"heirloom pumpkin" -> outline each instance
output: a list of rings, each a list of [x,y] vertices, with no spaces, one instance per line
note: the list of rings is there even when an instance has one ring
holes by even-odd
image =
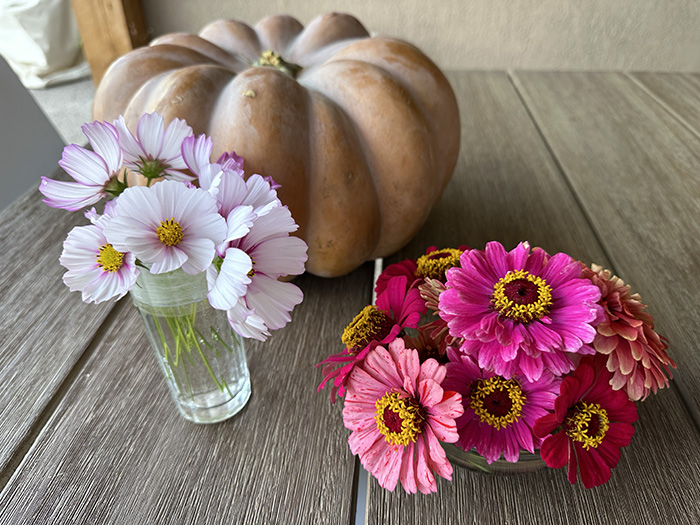
[[[396,38],[370,37],[360,22],[350,15],[332,13],[317,17],[305,28],[291,16],[269,16],[253,28],[239,21],[222,20],[209,24],[198,36],[180,33],[165,35],[113,62],[97,89],[93,107],[94,119],[111,121],[121,114],[133,130],[142,114],[156,110],[168,121],[176,117],[185,119],[197,134],[205,133],[214,139],[214,158],[231,149],[244,158],[246,172],[271,176],[282,186],[278,191],[282,202],[288,205],[309,248],[308,272],[322,276],[337,276],[349,272],[367,260],[391,254],[406,244],[420,229],[451,176],[458,155],[460,127],[457,104],[452,89],[440,69],[417,48]]]

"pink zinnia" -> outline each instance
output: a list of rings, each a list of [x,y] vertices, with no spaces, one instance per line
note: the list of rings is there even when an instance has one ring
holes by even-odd
[[[344,425],[352,432],[349,442],[352,453],[359,456],[362,464],[379,482],[383,488],[393,491],[399,480],[408,493],[429,493],[437,490],[434,473],[450,481],[453,470],[439,442],[454,443],[457,439],[455,420],[463,411],[459,394],[440,387],[447,371],[433,359],[420,363],[417,351],[405,348],[403,339],[394,339],[387,349],[379,345],[370,351],[362,365],[354,368],[348,380],[343,413]]]
[[[391,278],[384,292],[377,297],[376,305],[368,305],[358,314],[344,330],[342,340],[346,347],[342,352],[332,355],[316,366],[324,365],[323,370],[324,379],[318,387],[318,391],[324,388],[327,382],[333,379],[333,386],[331,390],[331,401],[335,402],[336,393],[342,397],[345,391],[344,383],[354,366],[362,362],[369,351],[379,344],[388,344],[397,337],[403,328],[415,328],[425,308],[417,288],[408,288],[405,275]]]
[[[552,468],[563,468],[568,462],[568,479],[573,485],[576,481],[578,468],[585,488],[599,486],[611,478],[611,469],[616,466],[620,458],[620,449],[630,444],[635,431],[632,424],[637,420],[637,410],[634,402],[629,399],[625,392],[611,389],[610,382],[612,375],[601,365],[596,364],[590,356],[583,359],[573,374],[561,381],[560,396],[555,400],[554,413],[542,417],[535,422],[534,433],[544,439],[540,451],[542,459]]]
[[[459,436],[457,445],[464,450],[475,448],[490,464],[503,456],[508,462],[517,462],[521,449],[534,453],[540,446],[542,439],[535,437],[531,431],[536,420],[551,411],[559,391],[560,380],[546,370],[537,381],[530,382],[522,375],[507,379],[479,368],[472,358],[448,348],[448,356],[451,361],[446,364],[447,375],[442,387],[461,393],[465,414],[456,420]]]
[[[559,376],[574,369],[569,355],[593,353],[593,349],[585,344],[592,342],[596,333],[593,325],[600,313],[600,290],[588,280],[581,278],[581,265],[563,252],[551,256],[538,247],[531,252],[528,243],[522,243],[508,253],[499,242],[489,242],[484,250],[470,250],[461,256],[461,267],[447,270],[447,290],[439,296],[440,315],[448,324],[451,336],[465,338],[461,350],[477,358],[479,368],[491,369],[498,375],[508,378],[521,373],[530,381],[536,381],[546,369]]]
[[[668,386],[668,376],[673,377],[670,368],[676,368],[676,363],[666,354],[667,341],[654,330],[653,317],[646,311],[639,295],[630,293],[630,286],[598,265],[592,265],[592,269],[584,267],[583,276],[589,279],[600,288],[602,295],[600,303],[603,307],[604,319],[596,327],[597,333],[592,344],[597,352],[606,356],[607,369],[614,374],[610,383],[615,390],[624,389],[632,400],[646,399],[650,392],[656,393],[658,389]]]
[[[420,281],[426,278],[436,279],[444,282],[446,269],[459,265],[459,261],[461,254],[469,248],[465,245],[461,245],[456,249],[448,248],[442,249],[438,249],[434,246],[427,247],[425,254],[416,260],[412,259],[407,259],[387,266],[377,279],[375,290],[376,295],[382,294],[390,278],[401,275],[408,277],[407,283],[410,288],[416,280]]]

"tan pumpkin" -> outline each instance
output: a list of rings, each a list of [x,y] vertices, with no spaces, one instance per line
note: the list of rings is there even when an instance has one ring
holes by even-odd
[[[133,130],[141,114],[157,110],[168,122],[175,117],[186,119],[197,134],[206,133],[214,139],[215,156],[233,150],[245,159],[246,173],[269,175],[282,185],[278,195],[290,209],[309,248],[308,272],[322,276],[337,276],[349,272],[367,260],[391,254],[406,244],[418,231],[449,180],[457,159],[460,129],[457,104],[452,89],[440,69],[413,45],[395,39],[369,36],[362,24],[352,16],[333,13],[317,17],[305,28],[291,16],[269,16],[253,28],[239,21],[220,20],[209,24],[198,36],[180,33],[165,35],[113,62],[98,88],[93,105],[93,118],[111,121],[122,113]]]

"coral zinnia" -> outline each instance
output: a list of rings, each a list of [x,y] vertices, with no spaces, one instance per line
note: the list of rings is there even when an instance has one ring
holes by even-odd
[[[555,400],[554,413],[542,417],[534,423],[534,434],[544,439],[540,449],[542,459],[552,468],[560,468],[568,464],[568,478],[571,484],[576,482],[578,468],[585,488],[602,485],[610,479],[611,471],[617,464],[620,458],[620,448],[628,445],[634,434],[633,424],[637,419],[636,406],[623,391],[613,390],[609,383],[612,376],[602,365],[596,365],[591,357],[585,357],[573,374],[561,381],[560,396]]]
[[[546,370],[536,382],[529,382],[525,377],[516,375],[510,380],[479,368],[472,358],[448,348],[447,376],[443,384],[443,388],[456,391],[462,395],[464,414],[456,420],[459,434],[458,446],[464,450],[475,448],[489,463],[495,462],[502,454],[508,462],[517,462],[521,448],[533,454],[543,441],[532,434],[532,427],[537,419],[549,413],[553,408],[559,389],[560,380]]]
[[[398,337],[387,348],[378,346],[368,353],[363,364],[354,368],[348,380],[343,415],[344,424],[352,432],[349,442],[352,453],[359,456],[362,464],[379,482],[382,487],[392,491],[400,480],[403,487],[408,493],[428,493],[437,491],[434,473],[451,480],[452,468],[439,442],[454,443],[458,437],[454,420],[463,412],[459,393],[443,390],[441,384],[447,371],[433,359],[420,363],[417,351],[405,348],[403,340]]]
[[[545,368],[560,376],[574,368],[567,354],[586,354],[594,351],[584,343],[592,342],[596,333],[593,323],[598,319],[600,292],[589,280],[581,278],[581,266],[568,255],[560,253],[551,256],[538,247],[531,252],[528,243],[522,243],[508,253],[499,242],[489,242],[484,250],[471,250],[461,255],[461,266],[447,270],[447,290],[439,296],[440,316],[447,321],[451,336],[465,338],[462,351],[477,358],[479,367],[491,370],[508,379],[521,372],[530,381],[537,381]]]
[[[632,400],[645,399],[649,394],[669,385],[665,373],[672,378],[670,368],[676,368],[676,363],[665,353],[668,346],[666,340],[654,331],[654,324],[652,316],[644,310],[647,305],[642,304],[639,295],[630,293],[630,287],[620,279],[598,265],[592,265],[592,268],[583,267],[583,276],[589,279],[600,288],[602,295],[600,303],[603,307],[604,319],[596,328],[597,333],[592,344],[598,352],[607,356],[607,369],[614,374],[611,383],[615,390],[624,389]]]
[[[407,288],[406,276],[398,276],[390,279],[384,292],[377,297],[376,304],[367,306],[358,314],[344,330],[342,338],[345,348],[342,352],[332,355],[316,366],[324,365],[323,370],[324,379],[318,387],[318,391],[324,388],[327,382],[332,379],[331,401],[334,402],[336,393],[342,397],[345,391],[344,384],[346,379],[355,365],[362,362],[369,351],[379,344],[386,344],[396,339],[403,328],[416,328],[425,307],[416,287]]]

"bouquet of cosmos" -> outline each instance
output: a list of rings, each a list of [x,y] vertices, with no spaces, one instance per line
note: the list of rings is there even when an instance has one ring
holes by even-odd
[[[66,146],[59,164],[74,181],[60,181],[42,177],[40,188],[49,206],[76,211],[106,200],[101,213],[93,207],[84,214],[92,224],[75,227],[64,242],[60,263],[68,270],[62,279],[71,291],[80,291],[84,301],[97,303],[124,296],[135,284],[140,272],[162,274],[179,270],[191,275],[206,272],[209,303],[216,309],[225,311],[232,329],[242,337],[266,340],[271,331],[283,327],[290,319],[290,311],[304,298],[298,287],[278,278],[303,273],[307,247],[303,240],[290,235],[297,227],[288,208],[279,201],[274,180],[255,174],[244,178],[243,160],[233,152],[223,154],[212,163],[212,140],[205,135],[195,136],[185,121],[176,118],[166,126],[160,114],[152,113],[141,116],[134,136],[121,116],[112,123],[96,122],[85,124],[82,129],[90,144],[91,150],[75,145]]]

